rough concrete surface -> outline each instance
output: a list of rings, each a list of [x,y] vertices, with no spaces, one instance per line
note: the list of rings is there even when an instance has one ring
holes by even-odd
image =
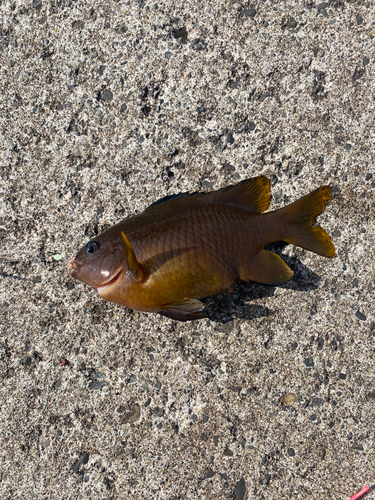
[[[336,0],[319,3],[304,1],[125,1],[5,0],[1,3],[0,76],[1,177],[0,182],[0,280],[1,320],[0,499],[284,499],[346,499],[375,478],[374,273],[375,238],[374,217],[375,8],[373,2]],[[209,299],[208,318],[184,324],[101,301],[95,291],[69,277],[66,263],[93,235],[165,195],[186,191],[217,189],[259,174],[268,176],[272,184],[272,208],[280,207],[326,182],[333,187],[333,198],[319,221],[333,237],[338,257],[329,260],[290,245],[274,247],[296,273],[292,281],[284,287],[238,284],[234,292]]]

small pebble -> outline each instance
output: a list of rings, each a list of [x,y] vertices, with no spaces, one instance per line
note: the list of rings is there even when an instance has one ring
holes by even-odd
[[[165,411],[165,410],[159,407],[156,407],[151,410],[151,411],[154,415],[158,417],[162,417],[164,415]]]
[[[366,315],[358,310],[355,315],[358,319],[362,321],[366,321]]]
[[[205,474],[205,478],[208,479],[209,479],[215,476],[216,472],[214,472],[211,468],[207,468]]]
[[[321,398],[313,398],[311,402],[312,406],[322,406],[324,402]]]
[[[133,423],[139,420],[140,418],[140,408],[139,404],[135,403],[131,407],[129,412],[125,414],[123,418],[122,417],[122,422],[125,424]]]
[[[246,484],[244,478],[241,478],[239,482],[237,484],[234,491],[234,496],[235,500],[245,500],[245,499],[247,496],[247,489]]]
[[[80,457],[80,462],[84,465],[88,463],[89,459],[89,453],[85,452],[87,453],[83,453]]]
[[[297,399],[297,395],[293,393],[285,393],[279,400],[283,405],[288,406],[292,405]]]
[[[89,385],[89,389],[94,390],[99,390],[107,386],[107,382],[98,380],[93,380]]]
[[[297,24],[297,23],[294,19],[290,19],[287,24],[286,27],[292,29],[296,28]]]
[[[107,102],[111,101],[113,98],[113,93],[111,92],[112,91],[108,89],[100,93],[99,96],[100,100]]]
[[[253,9],[247,9],[243,10],[243,14],[247,17],[252,18],[254,18],[256,14],[256,9],[252,8]]]
[[[226,137],[226,143],[231,144],[235,143],[234,142],[234,139],[232,133],[228,133]]]
[[[233,451],[227,446],[224,451],[223,455],[227,457],[232,457],[233,455]]]

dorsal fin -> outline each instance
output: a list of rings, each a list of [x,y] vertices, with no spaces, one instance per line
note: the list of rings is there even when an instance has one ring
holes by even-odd
[[[181,193],[167,196],[151,204],[147,209],[166,202],[171,202],[179,200],[183,198],[191,197],[195,197],[198,203],[213,204],[223,204],[230,205],[245,209],[255,213],[259,213],[268,209],[270,202],[270,184],[268,179],[263,176],[244,180],[237,184],[211,192],[205,193],[198,192],[190,193]]]
[[[249,210],[254,213],[259,213],[268,209],[270,202],[270,183],[267,177],[262,176],[244,180],[235,185],[224,188],[207,194],[203,201],[206,203],[220,203],[230,205]]]
[[[157,205],[165,202],[190,196],[191,196],[198,193],[194,192],[196,193],[183,192],[185,193],[174,194],[172,195],[168,195],[152,203],[148,208],[150,208]]]

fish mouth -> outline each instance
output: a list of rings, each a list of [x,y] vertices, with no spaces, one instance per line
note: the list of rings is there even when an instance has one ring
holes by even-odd
[[[123,269],[123,266],[122,266],[116,270],[113,274],[99,285],[95,288],[98,290],[99,294],[109,287],[111,287],[116,284],[120,281],[121,276],[120,276]]]
[[[68,268],[69,266],[70,270],[71,268],[70,275],[73,275],[74,271],[76,271],[82,264],[74,259],[75,258],[72,258],[67,261]]]

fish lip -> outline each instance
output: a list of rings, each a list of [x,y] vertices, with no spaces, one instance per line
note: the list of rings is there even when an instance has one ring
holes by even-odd
[[[70,258],[67,262],[68,267],[71,269],[70,273],[72,276],[72,271],[74,271],[78,269],[82,264],[79,262],[74,259],[76,258]]]
[[[105,280],[99,285],[95,288],[99,291],[101,291],[114,285],[119,281],[119,277],[124,267],[125,266],[121,266],[108,278]]]

